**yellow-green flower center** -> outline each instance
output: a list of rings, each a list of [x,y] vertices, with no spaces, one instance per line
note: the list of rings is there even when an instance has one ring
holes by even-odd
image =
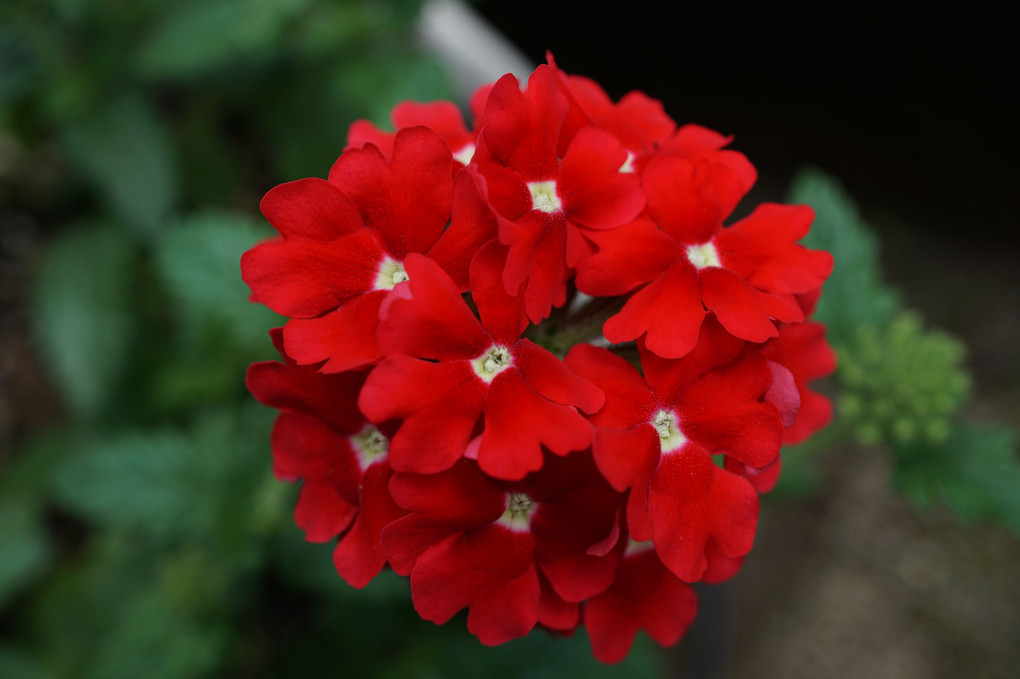
[[[557,193],[555,180],[528,182],[527,186],[531,192],[533,209],[547,213],[555,213],[562,210],[562,203]]]
[[[530,527],[530,519],[539,504],[525,493],[507,493],[505,498],[506,506],[503,514],[497,522],[515,531],[527,531]]]

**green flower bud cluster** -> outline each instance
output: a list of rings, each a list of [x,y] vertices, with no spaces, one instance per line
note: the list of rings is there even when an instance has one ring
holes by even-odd
[[[859,329],[853,346],[840,351],[839,375],[844,388],[839,404],[840,414],[851,423],[862,443],[871,444],[882,442],[901,444],[944,441],[950,431],[949,417],[967,395],[970,380],[960,365],[965,355],[965,347],[961,342],[940,331],[925,331],[917,314],[904,312],[884,327],[865,327]]]

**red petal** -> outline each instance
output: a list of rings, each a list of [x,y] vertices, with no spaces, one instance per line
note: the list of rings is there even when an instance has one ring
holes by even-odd
[[[291,364],[269,361],[252,364],[247,373],[246,384],[250,392],[263,404],[282,410],[290,410],[307,413],[315,416],[339,432],[348,435],[356,433],[366,421],[357,409],[357,397],[364,380],[364,373],[346,373],[334,375],[320,375],[312,368],[304,368]]]
[[[508,294],[503,282],[502,273],[506,257],[506,249],[496,241],[491,241],[477,253],[471,264],[471,296],[485,329],[497,343],[510,344],[516,342],[529,323],[524,311],[522,300],[519,296]]]
[[[608,591],[592,598],[586,605],[585,622],[595,659],[605,663],[614,663],[623,660],[627,654],[639,629],[643,629],[660,644],[667,646],[676,643],[684,634],[696,615],[697,599],[692,588],[677,578],[662,565],[653,550],[649,549],[627,556],[624,560],[617,579]]]
[[[636,174],[619,172],[620,166],[626,161],[627,155],[616,138],[607,133],[592,127],[581,129],[573,139],[561,163],[557,189],[569,220],[588,229],[612,229],[630,222],[638,216],[645,207],[645,199]]]
[[[438,624],[446,623],[457,611],[469,607],[468,629],[486,645],[496,645],[527,634],[537,622],[540,588],[532,554],[532,540],[530,534],[511,531],[497,525],[480,531],[455,535],[428,549],[419,557],[411,574],[411,590],[415,608],[422,617]]]
[[[573,373],[567,365],[547,350],[527,340],[521,340],[513,349],[514,362],[525,382],[541,395],[557,403],[576,406],[587,413],[592,413],[600,409],[605,402],[605,397],[601,389],[588,380]]]
[[[639,343],[641,362],[646,381],[662,402],[672,404],[680,401],[684,392],[699,378],[714,368],[726,364],[736,357],[745,346],[745,342],[729,334],[718,322],[713,314],[707,314],[704,322],[701,327],[695,347],[680,360],[663,358],[650,351]]]
[[[526,93],[522,92],[516,78],[508,74],[499,79],[490,91],[485,110],[485,125],[482,132],[487,149],[500,164],[510,167],[525,175],[526,180],[545,180],[554,175],[558,165],[556,146],[561,125],[568,109],[568,102],[557,84],[553,70],[542,64],[530,76]]]
[[[619,313],[607,320],[604,326],[604,336],[612,342],[618,343],[636,339],[644,334],[646,348],[661,356],[677,358],[689,352],[696,344],[699,330],[705,314],[697,284],[697,277],[692,266],[682,261],[672,266],[650,284],[633,295]]]
[[[767,295],[756,290],[733,272],[717,267],[709,267],[698,272],[702,298],[706,307],[714,312],[720,323],[734,336],[753,342],[763,342],[778,335],[778,331],[770,317]]]
[[[613,528],[621,501],[621,496],[604,487],[589,487],[540,503],[532,519],[532,532],[535,537],[535,558],[558,594],[568,601],[579,602],[603,591],[610,586],[616,574],[622,549],[618,548],[601,557],[588,554],[588,548],[603,539]]]
[[[592,382],[605,393],[605,406],[590,418],[595,426],[620,429],[633,427],[637,424],[650,421],[654,411],[654,397],[648,386],[631,364],[621,357],[603,348],[585,344],[574,345],[564,361],[573,373]]]
[[[769,361],[769,367],[774,378],[771,385],[764,395],[765,402],[773,404],[779,410],[781,419],[784,427],[789,427],[794,424],[801,404],[801,400],[793,374],[785,367],[773,361]]]
[[[291,319],[284,328],[284,336],[287,353],[299,364],[308,365],[326,361],[319,370],[324,373],[337,373],[357,369],[373,364],[382,358],[376,339],[376,329],[379,322],[379,306],[385,295],[385,291],[374,291],[349,301],[333,312],[319,318],[307,319]]]
[[[763,204],[746,218],[723,230],[715,242],[723,266],[736,272],[759,290],[778,293],[807,293],[820,287],[832,270],[833,260],[829,253],[807,249],[794,242],[807,234],[814,212],[810,207],[769,204]]]
[[[422,127],[399,130],[394,140],[392,160],[389,164],[380,151],[372,146],[361,149],[352,149],[342,154],[330,171],[329,181],[341,189],[357,204],[367,225],[380,233],[389,253],[400,261],[410,252],[424,253],[434,245],[442,233],[449,219],[452,199],[452,156],[447,144],[432,131]]]
[[[338,307],[341,303],[372,289],[382,255],[379,244],[368,230],[362,229],[330,241],[296,238],[288,241],[276,240],[264,242],[243,254],[241,260],[241,276],[251,289],[253,298],[281,314],[290,317],[313,317]]]
[[[397,473],[390,482],[390,491],[397,504],[421,518],[434,523],[444,523],[456,526],[458,530],[469,530],[478,529],[495,522],[503,514],[505,507],[505,493],[471,461],[462,460],[449,469],[440,473],[424,475]]]
[[[379,342],[384,355],[403,353],[425,359],[448,360],[474,358],[482,354],[493,342],[465,303],[457,287],[439,265],[421,255],[410,254],[404,264],[409,279],[405,284],[410,292],[410,297],[397,295],[387,301],[383,319],[379,326]]]
[[[361,229],[364,225],[357,207],[346,194],[326,181],[318,178],[306,178],[276,186],[265,195],[259,207],[267,219],[285,239],[305,238],[328,241]]]
[[[528,386],[517,372],[511,368],[498,375],[492,382],[486,404],[484,429],[478,455],[479,466],[488,474],[497,478],[512,480],[521,479],[529,472],[537,470],[542,467],[542,445],[559,455],[585,448],[591,443],[592,427],[573,407],[557,404],[545,398]]]
[[[758,401],[771,383],[771,373],[762,355],[756,352],[747,354],[739,360],[710,372],[684,392],[678,407],[682,432],[690,440],[694,441],[711,454],[725,454],[755,467],[764,467],[778,456],[782,438],[782,426],[777,409],[771,404]]]
[[[653,524],[656,549],[664,564],[678,577],[687,582],[699,581],[707,567],[705,552],[708,539],[714,539],[722,553],[731,557],[743,556],[750,550],[753,543],[758,513],[758,495],[746,480],[717,467],[706,452],[689,442],[671,454],[663,455],[652,480],[649,492],[649,511]]]
[[[388,159],[392,154],[394,133],[381,130],[373,123],[367,120],[360,119],[353,122],[348,129],[347,144],[344,151],[363,148],[367,143],[376,146]]]
[[[395,128],[399,129],[417,126],[425,126],[438,134],[448,145],[451,151],[457,151],[475,138],[467,129],[462,113],[457,105],[449,101],[439,101],[423,103],[406,101],[396,105],[391,112],[391,118]]]
[[[560,632],[572,632],[580,623],[580,604],[564,601],[555,591],[544,576],[539,571],[539,577],[541,589],[538,610],[538,623],[553,630]]]
[[[333,561],[339,575],[351,586],[360,589],[369,583],[380,571],[386,562],[386,556],[381,546],[381,533],[384,527],[401,517],[405,513],[393,503],[387,488],[390,475],[389,466],[383,461],[368,466],[363,478],[360,511],[349,532],[340,539],[333,553]]]
[[[682,255],[675,241],[659,229],[649,220],[641,218],[630,224],[604,232],[591,232],[586,236],[598,246],[598,252],[578,262],[576,283],[579,290],[592,296],[608,296],[624,294],[638,286],[654,279],[661,274]]]
[[[719,584],[732,578],[740,569],[746,557],[731,558],[725,555],[718,549],[713,540],[709,540],[706,550],[706,557],[708,565],[701,581],[707,584]]]
[[[664,155],[654,157],[649,161],[642,174],[642,184],[647,194],[649,213],[661,228],[672,237],[686,245],[708,243],[721,228],[723,220],[733,208],[728,196],[735,192],[734,186],[738,181],[736,176],[725,166],[702,161],[696,162],[680,157]]]
[[[608,482],[618,491],[623,491],[630,487],[650,478],[658,462],[660,450],[659,438],[654,428],[648,424],[642,424],[626,430],[620,429],[596,428],[593,441],[593,453],[599,469],[605,476]]]
[[[331,540],[338,534],[347,528],[357,513],[358,508],[343,499],[329,483],[322,481],[306,481],[301,489],[294,512],[295,523],[304,531],[309,542],[326,542]]]
[[[473,173],[465,170],[455,175],[451,224],[427,254],[430,259],[437,262],[450,276],[461,291],[466,291],[469,286],[469,269],[472,259],[485,243],[497,237],[496,220],[478,185],[478,180]]]
[[[273,472],[280,478],[287,479],[300,478],[329,482],[349,503],[356,504],[358,486],[361,476],[361,471],[347,437],[333,430],[317,418],[299,413],[282,413],[275,422],[271,436],[274,461]]]
[[[394,470],[403,472],[434,473],[451,467],[463,454],[482,409],[485,396],[485,386],[465,361],[433,363],[398,354],[383,361],[369,375],[359,397],[359,407],[370,420],[377,422],[400,418],[403,422],[390,441],[389,460]]]

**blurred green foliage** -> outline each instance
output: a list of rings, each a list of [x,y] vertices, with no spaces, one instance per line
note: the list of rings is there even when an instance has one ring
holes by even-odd
[[[807,170],[797,178],[791,190],[790,202],[811,204],[817,217],[804,245],[832,251],[836,263],[814,315],[828,327],[828,338],[839,356],[835,422],[809,442],[784,453],[784,459],[799,462],[793,470],[786,463],[779,491],[802,492],[812,486],[811,452],[845,439],[849,433],[865,445],[885,445],[891,451],[893,483],[920,509],[942,502],[961,518],[997,521],[1020,535],[1020,460],[1016,455],[1016,434],[1002,426],[976,426],[965,421],[960,413],[971,382],[962,365],[965,355],[965,345],[943,332],[925,328],[919,313],[903,309],[898,296],[881,278],[876,237],[838,182],[816,170]]]

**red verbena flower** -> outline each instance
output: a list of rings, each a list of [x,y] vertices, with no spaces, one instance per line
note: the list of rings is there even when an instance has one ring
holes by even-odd
[[[274,474],[301,483],[294,519],[310,542],[334,542],[334,566],[347,583],[361,588],[386,566],[409,579],[413,604],[423,618],[441,624],[466,608],[468,630],[490,646],[525,635],[537,626],[566,635],[585,625],[596,659],[617,663],[641,630],[665,646],[681,639],[698,609],[692,582],[721,583],[740,570],[755,538],[760,498],[779,478],[781,444],[806,439],[829,420],[832,406],[808,384],[835,369],[822,325],[807,321],[833,263],[829,255],[799,245],[813,218],[810,207],[765,204],[731,225],[724,224],[756,180],[756,170],[725,136],[695,124],[676,125],[656,100],[635,91],[614,102],[594,81],[560,71],[550,58],[522,85],[510,74],[479,90],[471,100],[471,126],[452,102],[400,103],[392,112],[392,133],[358,120],[327,179],[301,179],[270,190],[261,209],[279,235],[244,254],[240,266],[253,298],[289,318],[272,336],[284,361],[252,364],[246,384],[258,400],[280,411],[271,438]]]

